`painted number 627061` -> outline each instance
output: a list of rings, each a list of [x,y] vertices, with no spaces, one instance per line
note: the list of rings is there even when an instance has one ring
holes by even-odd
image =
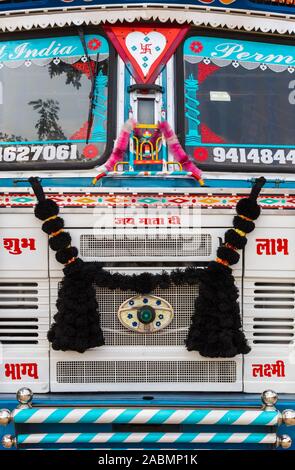
[[[62,144],[57,146],[53,145],[43,145],[21,146],[14,146],[0,147],[0,161],[8,163],[15,162],[39,161],[40,160],[48,161],[57,160],[73,160],[77,159],[77,145]]]

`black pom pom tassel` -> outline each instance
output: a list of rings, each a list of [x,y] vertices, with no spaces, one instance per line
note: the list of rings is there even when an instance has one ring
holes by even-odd
[[[54,318],[55,322],[52,325],[48,334],[48,338],[52,345],[53,349],[65,351],[70,350],[82,353],[91,348],[102,346],[104,342],[103,334],[100,325],[100,315],[98,312],[98,307],[95,289],[92,283],[92,279],[88,275],[85,264],[81,259],[77,258],[74,262],[68,265],[64,270],[65,277],[60,288],[57,302],[58,312]]]
[[[58,311],[54,318],[54,322],[51,327],[48,333],[48,339],[52,344],[53,350],[72,351],[82,353],[91,348],[102,346],[104,342],[103,334],[100,325],[100,315],[98,312],[98,307],[95,289],[93,285],[94,277],[93,270],[87,269],[87,264],[82,261],[78,256],[78,251],[76,247],[70,246],[71,241],[71,237],[69,233],[63,231],[64,223],[63,219],[57,216],[59,212],[59,208],[54,201],[46,199],[40,181],[36,178],[30,178],[30,182],[38,201],[35,210],[36,217],[44,221],[42,229],[46,234],[53,235],[49,239],[49,245],[56,253],[56,257],[57,261],[65,265],[64,272],[64,278],[58,293],[57,305]]]
[[[228,230],[225,235],[225,243],[217,251],[217,260],[211,262],[201,275],[199,287],[199,295],[195,303],[195,307],[186,341],[187,351],[198,351],[203,357],[233,357],[239,354],[246,354],[251,350],[242,330],[238,297],[238,292],[232,270],[229,266],[238,262],[240,256],[236,250],[244,248],[247,242],[246,233],[250,233],[255,227],[253,220],[257,219],[260,213],[260,208],[256,201],[261,189],[265,182],[265,178],[259,178],[255,183],[248,198],[244,198],[239,201],[236,208],[237,214],[234,218],[233,225],[236,230],[232,229]]]
[[[244,335],[241,330],[240,310],[238,300],[238,292],[232,272],[231,268],[224,266],[220,263],[212,262],[204,272],[201,278],[199,288],[199,295],[196,301],[192,321],[186,343],[187,351],[198,351],[203,357],[233,357],[239,354],[247,354],[250,350]]]

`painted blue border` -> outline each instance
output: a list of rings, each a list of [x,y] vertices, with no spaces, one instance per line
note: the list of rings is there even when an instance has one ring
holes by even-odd
[[[121,178],[116,177],[112,178],[102,178],[97,185],[98,187],[105,188],[106,192],[115,188],[140,188],[143,193],[146,187],[148,189],[155,188],[156,193],[165,188],[198,189],[199,187],[198,183],[193,178],[151,178],[147,177],[139,178]],[[85,188],[89,193],[93,187],[92,182],[93,177],[71,177],[67,178],[53,177],[42,177],[42,172],[40,172],[43,187],[54,188],[54,187],[72,189],[73,191],[77,188]],[[253,184],[253,177],[248,176],[243,179],[225,179],[206,179],[205,184],[205,188],[231,188],[235,189],[248,188],[252,188]],[[0,178],[0,188],[12,188],[16,191],[21,188],[31,188],[26,178],[19,178]],[[279,174],[277,179],[268,179],[264,187],[265,189],[295,189],[295,176],[293,181],[284,181]]]
[[[290,14],[294,14],[294,5],[286,6],[280,4],[262,3],[264,2],[259,3],[254,0],[234,0],[230,3],[226,3],[221,0],[201,1],[203,0],[166,0],[165,4],[174,5],[196,5],[204,8],[207,7],[217,7],[229,10],[241,9],[244,10],[280,13]],[[111,5],[138,4],[138,0],[127,0],[119,2],[118,0],[37,0],[26,0],[16,3],[12,0],[10,4],[0,4],[0,11],[15,11],[25,9],[32,9],[32,10],[49,8],[84,7],[90,7],[98,5]],[[162,0],[153,0],[153,3],[158,4],[162,4]],[[141,2],[141,4],[152,3],[145,0]]]

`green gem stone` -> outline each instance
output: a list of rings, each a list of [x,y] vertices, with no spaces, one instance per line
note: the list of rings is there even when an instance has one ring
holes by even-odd
[[[146,324],[152,323],[155,318],[155,310],[150,306],[145,306],[147,307],[142,306],[138,311],[138,314],[137,314],[139,321],[145,324]]]
[[[146,321],[149,321],[151,318],[151,312],[147,310],[144,310],[142,313],[142,319]]]

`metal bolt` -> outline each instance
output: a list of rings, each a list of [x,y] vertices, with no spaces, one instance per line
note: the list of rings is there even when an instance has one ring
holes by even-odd
[[[5,426],[9,424],[12,418],[10,410],[6,409],[1,409],[0,412],[0,425],[1,425]]]
[[[291,447],[292,443],[292,438],[291,440],[290,436],[283,434],[285,435],[279,436],[277,436],[277,441],[276,443],[277,447],[282,447],[283,449],[287,449]]]
[[[263,408],[266,409],[275,409],[275,404],[276,404],[278,400],[278,396],[277,393],[272,390],[267,390],[262,393],[261,398],[264,405]]]
[[[17,399],[20,404],[23,405],[31,406],[31,404],[33,397],[33,392],[28,388],[24,387],[24,388],[19,389],[16,396]]]
[[[10,435],[7,434],[2,437],[2,446],[5,448],[13,448],[11,447],[16,446],[16,438],[11,435]]]
[[[289,409],[287,409],[282,412],[282,418],[283,424],[287,425],[288,426],[294,426],[295,424],[295,410]]]

